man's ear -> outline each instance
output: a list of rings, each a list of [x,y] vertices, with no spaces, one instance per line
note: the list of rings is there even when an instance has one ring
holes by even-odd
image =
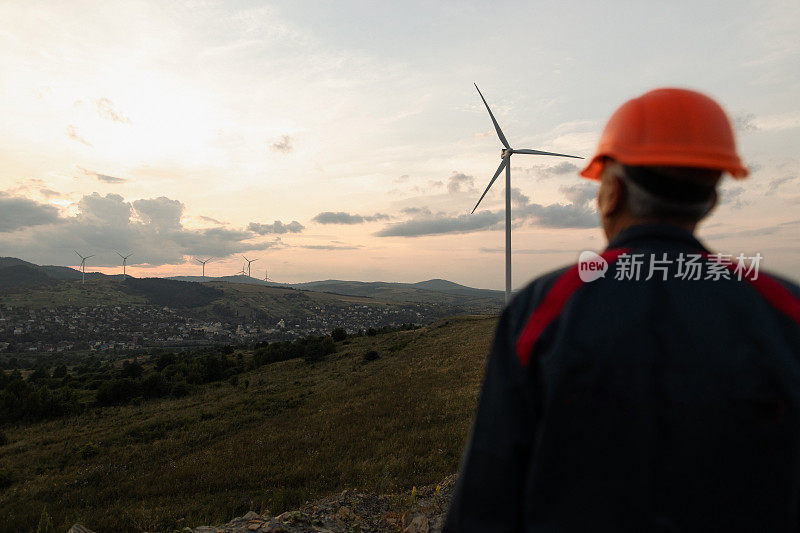
[[[624,199],[625,189],[619,174],[621,170],[617,164],[610,164],[603,173],[600,187],[598,191],[598,206],[600,213],[603,217],[608,217],[613,215],[619,211],[624,204]]]

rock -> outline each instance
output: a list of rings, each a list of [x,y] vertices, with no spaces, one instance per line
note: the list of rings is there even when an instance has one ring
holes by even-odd
[[[418,487],[411,499],[409,493],[397,494],[366,494],[349,489],[306,504],[299,509],[284,512],[275,517],[261,516],[252,511],[225,524],[216,527],[204,526],[190,530],[194,533],[300,533],[348,533],[354,531],[369,533],[440,533],[455,485],[456,475],[451,475],[437,485]],[[79,530],[71,533],[92,533]]]
[[[337,514],[341,520],[348,521],[352,520],[356,518],[356,516],[350,508],[346,506],[339,507]]]
[[[403,531],[403,533],[429,533],[430,530],[428,518],[426,516],[419,514],[414,517],[406,527]]]
[[[79,524],[74,524],[68,531],[67,533],[95,533],[91,530],[90,530]]]

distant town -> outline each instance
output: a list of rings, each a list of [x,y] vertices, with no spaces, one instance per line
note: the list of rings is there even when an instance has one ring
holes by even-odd
[[[436,304],[370,305],[354,304],[346,307],[320,304],[313,307],[307,316],[288,316],[275,320],[244,319],[227,321],[204,320],[188,316],[170,307],[150,305],[102,305],[79,307],[70,306],[44,307],[35,309],[24,306],[0,306],[0,352],[50,353],[78,350],[105,351],[133,351],[156,347],[177,347],[223,345],[245,345],[266,342],[288,340],[315,334],[324,335],[341,326],[350,334],[386,326],[396,327],[404,323],[425,324],[453,313],[453,307]]]

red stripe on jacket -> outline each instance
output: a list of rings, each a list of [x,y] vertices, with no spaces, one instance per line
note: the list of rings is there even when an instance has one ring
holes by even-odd
[[[540,304],[531,315],[523,329],[516,343],[516,353],[523,366],[527,365],[534,346],[536,342],[546,327],[557,318],[567,301],[577,289],[584,284],[579,275],[579,264],[576,264],[561,275],[554,283]],[[611,263],[621,255],[631,250],[625,248],[608,249],[599,256]]]
[[[747,271],[743,273],[742,279],[746,279],[749,283],[772,307],[786,315],[800,325],[800,301],[782,284],[770,276],[763,273]],[[736,275],[736,264],[725,262],[724,265]],[[722,263],[712,254],[702,254],[708,259],[718,263]]]

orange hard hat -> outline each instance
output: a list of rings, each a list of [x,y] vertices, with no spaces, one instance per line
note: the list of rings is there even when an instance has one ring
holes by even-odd
[[[599,179],[603,169],[604,160],[607,156],[625,165],[640,166],[667,166],[709,168],[728,172],[735,178],[744,178],[749,174],[737,154],[733,130],[726,114],[719,104],[709,97],[691,90],[672,88],[663,88],[650,91],[639,97],[628,101],[615,111],[604,128],[595,155],[579,175],[592,179]]]

